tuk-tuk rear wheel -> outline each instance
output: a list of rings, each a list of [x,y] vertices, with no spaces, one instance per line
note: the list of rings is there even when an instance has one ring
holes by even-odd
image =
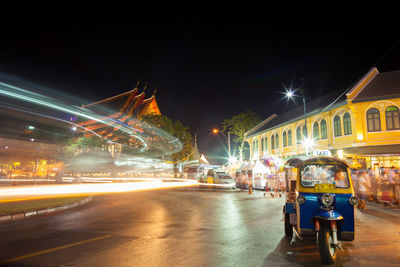
[[[325,263],[329,264],[333,264],[334,263],[336,259],[337,249],[333,242],[332,234],[330,229],[326,227],[322,227],[318,235],[318,244],[321,260]]]
[[[285,235],[289,237],[292,237],[293,235],[293,228],[291,224],[290,225],[290,221],[289,214],[287,213],[285,213],[285,217],[284,221],[285,227]]]

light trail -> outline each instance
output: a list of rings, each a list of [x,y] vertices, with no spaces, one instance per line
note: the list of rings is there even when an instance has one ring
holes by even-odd
[[[0,186],[0,202],[8,202],[26,200],[59,197],[66,197],[80,195],[91,195],[113,193],[118,193],[140,191],[148,190],[172,188],[196,186],[217,187],[231,187],[233,184],[222,184],[200,183],[196,180],[173,178],[114,178],[103,177],[101,178],[86,178],[88,183],[75,184],[37,185],[21,186],[17,187],[13,186]],[[137,182],[114,182],[117,181],[121,181],[124,179]],[[64,177],[66,181],[74,179],[73,177]]]
[[[138,191],[159,189],[184,187],[197,185],[197,181],[192,180],[172,182],[163,182],[159,179],[153,179],[153,181],[139,182],[115,183],[82,184],[54,185],[39,185],[33,186],[9,187],[0,187],[0,202],[20,201],[21,200],[47,198],[64,196],[87,195],[92,195],[110,193],[118,193]]]
[[[6,83],[0,81],[0,94],[11,99],[15,99],[29,104],[33,104],[38,107],[44,107],[67,114],[76,116],[86,120],[94,121],[106,126],[110,126],[121,131],[138,140],[142,144],[140,148],[130,147],[129,148],[142,154],[148,151],[148,143],[146,142],[146,138],[160,137],[165,140],[165,145],[164,143],[156,145],[152,144],[153,147],[157,147],[161,152],[161,154],[156,156],[173,154],[181,150],[183,147],[182,143],[175,137],[160,129],[141,121],[134,120],[134,122],[144,128],[148,129],[147,133],[140,133],[135,127],[121,121],[104,116],[94,112],[88,109],[84,109],[78,106],[70,105],[50,97],[24,89],[23,88]],[[101,136],[101,138],[111,143],[119,143]],[[46,117],[50,117],[59,120],[61,120],[52,116],[41,114]],[[88,130],[87,128],[77,125],[74,127],[79,127]],[[11,104],[9,109],[15,109]],[[10,105],[7,102],[4,106]],[[120,144],[125,147],[128,145]],[[39,114],[39,111],[34,113]]]

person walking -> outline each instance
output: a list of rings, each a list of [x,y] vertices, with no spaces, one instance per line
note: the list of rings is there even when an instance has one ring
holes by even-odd
[[[358,180],[357,171],[356,169],[352,169],[351,174],[351,175],[353,186],[355,193],[356,197],[358,194]]]
[[[388,173],[388,177],[389,201],[389,206],[393,207],[393,204],[395,196],[395,176],[396,174],[393,166],[392,166]]]
[[[370,169],[363,171],[363,175],[365,180],[365,184],[367,192],[366,200],[373,200],[372,196],[372,192],[371,181]]]
[[[395,172],[395,198],[398,206],[399,205],[400,207],[400,173],[399,169],[396,169]]]
[[[368,209],[366,208],[367,192],[367,185],[366,176],[366,172],[367,171],[363,170],[359,172],[361,173],[360,174],[358,178],[358,191],[359,195],[358,196],[360,200],[359,208],[362,209]]]
[[[391,205],[391,196],[389,180],[389,171],[387,168],[383,168],[383,171],[381,176],[382,186],[382,194],[381,201],[386,205],[392,206]]]
[[[376,175],[374,174],[376,173],[371,172],[370,175],[371,188],[371,192],[373,200],[373,201],[378,202],[378,194],[380,186],[380,177]]]

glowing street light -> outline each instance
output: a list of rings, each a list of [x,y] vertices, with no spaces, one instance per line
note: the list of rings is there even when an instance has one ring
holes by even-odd
[[[228,137],[226,137],[224,133],[218,129],[217,128],[213,128],[212,131],[213,134],[217,134],[220,133],[227,139],[228,147],[228,151],[229,159],[231,158],[231,154],[230,139],[230,133],[228,130]]]
[[[290,90],[286,92],[286,97],[290,99],[294,96],[294,92]]]
[[[313,147],[314,146],[314,142],[313,139],[309,138],[305,138],[303,141],[303,145],[307,148],[309,149]]]
[[[301,93],[301,95],[303,103],[304,117],[305,129],[305,133],[303,133],[303,137],[304,139],[307,138],[307,130],[306,113],[306,107],[305,96],[304,81],[302,77],[302,86],[300,89],[296,89],[299,90]],[[294,90],[293,92],[290,88],[289,90],[286,90],[285,95],[288,99],[293,99],[293,97],[298,96],[294,94]]]
[[[303,140],[303,144],[306,149],[306,153],[308,156],[310,149],[311,151],[314,145],[314,140],[311,138],[307,138],[307,137]]]

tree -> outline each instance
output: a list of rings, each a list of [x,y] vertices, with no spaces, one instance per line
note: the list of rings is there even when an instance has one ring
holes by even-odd
[[[239,152],[240,160],[243,161],[243,150],[245,143],[245,138],[244,134],[251,129],[257,125],[261,120],[261,116],[253,111],[248,110],[236,115],[229,119],[225,119],[222,123],[223,128],[222,131],[228,131],[235,136],[233,140],[234,142],[239,143]]]
[[[189,131],[189,127],[185,126],[179,121],[174,121],[167,117],[163,115],[149,115],[142,117],[143,120],[167,132],[173,136],[179,139],[183,146],[181,150],[171,155],[170,158],[174,163],[174,167],[175,173],[177,170],[177,163],[189,155],[193,152],[192,141],[192,136]]]
[[[66,158],[69,158],[74,156],[83,152],[97,151],[102,150],[106,150],[107,144],[105,140],[100,138],[96,136],[86,137],[87,136],[82,136],[80,137],[74,138],[70,138],[66,144],[64,146],[63,153]]]

